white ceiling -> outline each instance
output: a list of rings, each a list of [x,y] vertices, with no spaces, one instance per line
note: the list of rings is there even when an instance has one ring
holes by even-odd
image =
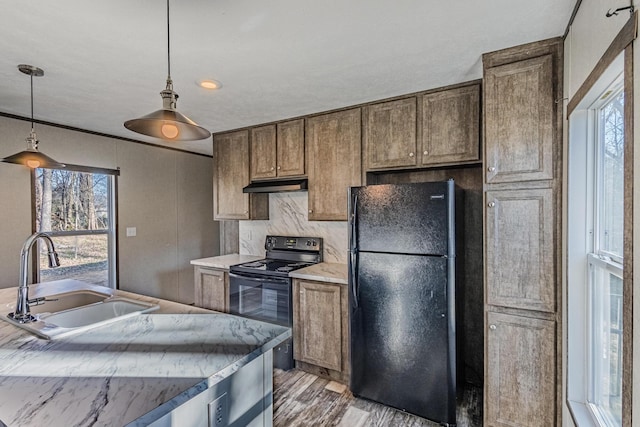
[[[322,1],[302,0],[171,0],[171,71],[175,90],[179,95],[178,110],[213,133],[312,113],[481,78],[481,53],[564,34],[576,0],[326,0]],[[166,0],[116,0],[100,1],[0,0],[0,112],[29,117],[29,78],[16,69],[21,62],[43,68],[46,76],[34,79],[35,119],[173,147],[199,153],[212,154],[211,140],[169,144],[130,132],[122,123],[162,108],[159,92],[164,89],[167,71],[166,56]],[[222,89],[208,92],[195,84],[201,78],[212,78],[222,82]]]

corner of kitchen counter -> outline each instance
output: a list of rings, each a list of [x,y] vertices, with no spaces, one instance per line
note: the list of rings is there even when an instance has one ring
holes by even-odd
[[[347,264],[323,262],[294,271],[289,274],[290,277],[298,279],[304,279],[325,282],[348,285],[348,269]]]
[[[229,269],[230,266],[234,265],[258,260],[264,258],[264,256],[256,255],[233,254],[224,255],[211,257],[192,260],[191,259],[190,264],[197,266],[221,269]]]

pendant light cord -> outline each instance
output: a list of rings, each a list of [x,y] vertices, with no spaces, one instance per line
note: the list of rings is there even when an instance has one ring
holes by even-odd
[[[33,71],[30,75],[31,95],[31,129],[33,132],[34,128],[34,116],[33,91]]]
[[[167,61],[168,63],[168,77],[169,81],[171,79],[170,66],[170,24],[169,11],[170,13],[169,6],[169,0],[167,0],[167,47],[168,57]]]

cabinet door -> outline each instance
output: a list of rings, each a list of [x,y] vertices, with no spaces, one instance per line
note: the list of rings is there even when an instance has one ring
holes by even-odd
[[[480,84],[462,87],[424,95],[420,98],[421,104],[421,151],[422,165],[428,165],[479,160],[479,152]]]
[[[290,121],[277,124],[277,176],[282,177],[305,175],[304,119]]]
[[[228,299],[229,301],[228,280],[227,274],[224,270],[208,269],[199,267],[195,267],[195,305],[204,308],[224,312],[228,312],[229,308]]]
[[[553,202],[553,189],[540,189],[486,191],[486,274],[487,304],[554,313],[556,308],[555,299],[554,231],[555,222]]]
[[[486,69],[484,78],[485,112],[486,183],[494,183],[554,179],[553,162],[555,104],[553,82],[553,56],[549,54],[540,57]]]
[[[249,195],[242,192],[243,188],[249,184],[249,136],[247,130],[214,136],[214,219],[218,220],[229,219],[249,219]]]
[[[251,169],[250,178],[253,180],[276,177],[276,129],[275,125],[269,125],[251,129]]]
[[[555,357],[556,345],[555,338],[555,322],[497,313],[487,312],[488,323],[486,365],[488,371],[485,376],[485,418],[487,426],[515,427],[552,426],[556,424],[556,386]]]
[[[330,220],[347,221],[347,196],[349,186],[361,186],[361,110],[358,108],[312,117],[307,120],[306,144],[307,148],[309,190],[308,190],[309,220]]]
[[[364,141],[367,170],[416,166],[416,97],[371,105],[364,108]]]
[[[342,371],[342,338],[343,332],[341,310],[342,305],[341,296],[341,286],[298,280],[294,286],[294,358],[315,365],[338,371]]]

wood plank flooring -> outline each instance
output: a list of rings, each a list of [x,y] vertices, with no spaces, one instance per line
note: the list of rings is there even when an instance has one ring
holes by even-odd
[[[316,376],[298,369],[287,371],[274,369],[274,427],[314,426],[364,427],[437,427],[439,424],[372,402],[354,397],[345,385]],[[461,403],[458,408],[457,427],[476,427],[482,425],[482,405],[480,388],[470,386],[463,394]]]

